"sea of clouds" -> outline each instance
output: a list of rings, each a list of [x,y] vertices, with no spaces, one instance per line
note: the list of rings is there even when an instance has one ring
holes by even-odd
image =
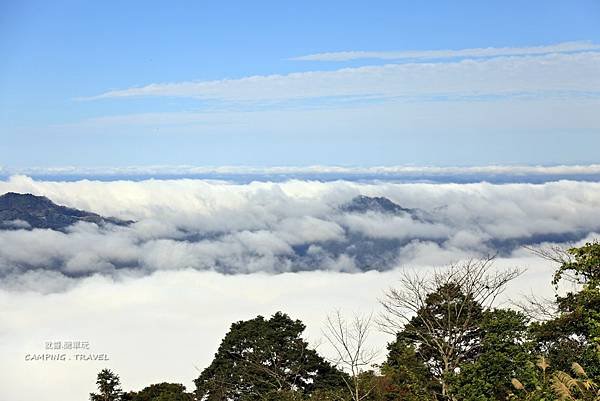
[[[138,390],[148,384],[165,381],[181,382],[193,389],[191,381],[206,367],[232,322],[282,310],[306,323],[309,341],[318,345],[326,315],[339,308],[344,312],[379,313],[377,300],[405,268],[427,273],[431,268],[473,257],[497,254],[497,268],[521,267],[527,271],[509,286],[501,302],[529,293],[552,296],[551,274],[555,266],[530,254],[522,245],[582,243],[596,238],[600,228],[600,182],[561,181],[533,184],[452,184],[293,180],[278,182],[260,181],[245,183],[189,179],[100,182],[91,180],[66,182],[40,181],[21,175],[0,181],[0,194],[10,191],[47,196],[55,203],[136,222],[129,227],[101,226],[80,223],[63,232],[47,230],[0,230],[0,356],[4,381],[0,395],[14,401],[45,399],[82,400],[94,389],[96,372],[107,366],[120,374],[124,388]],[[45,341],[90,341],[91,352],[107,353],[111,361],[25,361],[27,353],[43,353]],[[359,195],[385,197],[413,213],[349,212],[342,207]],[[383,350],[391,338],[374,330],[371,344]],[[327,348],[321,345],[318,350],[327,356]]]
[[[341,181],[325,182],[294,180],[283,182],[254,182],[247,184],[204,180],[84,181],[68,182],[37,181],[25,176],[15,176],[0,183],[0,193],[11,191],[47,196],[55,203],[136,222],[130,226],[97,226],[91,223],[80,223],[63,232],[48,230],[0,230],[0,274],[3,288],[32,289],[47,292],[63,290],[73,284],[74,279],[95,274],[140,276],[161,270],[191,269],[229,274],[270,273],[321,271],[356,273],[372,270],[385,271],[404,266],[443,265],[466,258],[497,254],[506,257],[523,246],[549,242],[560,243],[578,241],[600,231],[600,183],[563,181],[540,184],[451,184],[359,182]],[[348,212],[343,207],[360,195],[386,198],[413,212],[392,214],[374,211]]]

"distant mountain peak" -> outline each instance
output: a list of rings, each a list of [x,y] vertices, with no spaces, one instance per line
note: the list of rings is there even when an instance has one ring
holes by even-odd
[[[12,192],[8,192],[0,196],[0,230],[31,229],[37,228],[44,229],[51,229],[61,231],[78,222],[87,222],[96,224],[102,226],[110,224],[122,226],[133,223],[131,222],[109,217],[104,217],[97,214],[56,204],[46,197],[35,195],[29,193],[25,194]]]
[[[34,203],[38,205],[49,205],[53,203],[51,200],[44,196],[40,196],[34,195],[30,193],[24,193],[8,192],[0,196],[0,209],[11,208],[20,208],[25,207],[30,204]]]
[[[404,208],[385,197],[371,197],[363,195],[360,195],[355,197],[349,202],[341,206],[342,211],[350,213],[363,213],[372,212],[388,214],[412,214],[415,210]]]

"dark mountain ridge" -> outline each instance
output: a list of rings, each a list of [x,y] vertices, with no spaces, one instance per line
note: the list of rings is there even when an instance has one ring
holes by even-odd
[[[56,204],[46,197],[19,193],[9,192],[0,196],[0,229],[49,229],[61,231],[78,222],[87,222],[96,224],[102,226],[110,224],[114,225],[123,226],[133,223],[132,221],[126,221],[114,218],[101,216],[97,214],[63,206]]]
[[[360,195],[355,197],[349,202],[341,206],[342,211],[350,213],[363,213],[372,212],[388,214],[402,214],[404,213],[411,214],[415,213],[413,209],[404,208],[385,197],[371,197],[363,195]]]
[[[385,197],[373,197],[362,195],[358,195],[348,202],[340,206],[339,209],[345,213],[355,213],[360,214],[369,213],[378,213],[393,216],[400,216],[404,215],[409,216],[414,220],[426,223],[431,223],[435,221],[435,219],[430,213],[418,208],[406,208]]]

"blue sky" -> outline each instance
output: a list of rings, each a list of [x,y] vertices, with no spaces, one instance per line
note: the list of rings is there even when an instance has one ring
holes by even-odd
[[[566,164],[599,162],[596,149],[600,148],[600,5],[597,1],[482,1],[375,2],[329,1],[275,2],[145,2],[0,1],[0,167],[52,166],[207,165],[405,165]]]

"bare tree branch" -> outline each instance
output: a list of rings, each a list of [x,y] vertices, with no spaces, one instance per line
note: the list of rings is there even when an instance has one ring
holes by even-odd
[[[359,401],[363,400],[370,394],[374,387],[369,388],[364,391],[361,387],[360,378],[361,374],[373,366],[379,353],[378,351],[368,346],[368,339],[373,321],[373,315],[361,316],[356,314],[349,320],[345,319],[339,310],[327,317],[325,327],[322,331],[325,338],[335,351],[335,356],[330,361],[339,368],[349,373],[351,379],[344,379],[347,389],[351,395],[353,401]]]
[[[416,351],[423,359],[442,386],[442,396],[447,398],[447,387],[444,381],[445,374],[455,371],[463,361],[478,344],[473,339],[473,334],[477,327],[481,312],[493,308],[499,295],[503,293],[507,284],[523,273],[521,269],[515,268],[503,270],[493,268],[494,255],[483,259],[472,259],[424,274],[406,270],[401,273],[398,286],[387,290],[380,301],[383,311],[378,317],[377,322],[382,331],[395,335],[401,331],[413,339]],[[438,305],[444,307],[443,311],[433,309],[428,304],[431,293],[438,297]],[[432,360],[432,352],[435,356]]]
[[[533,321],[543,321],[550,320],[556,317],[558,312],[557,306],[553,299],[536,295],[532,293],[521,295],[519,300],[510,300],[511,304]]]

